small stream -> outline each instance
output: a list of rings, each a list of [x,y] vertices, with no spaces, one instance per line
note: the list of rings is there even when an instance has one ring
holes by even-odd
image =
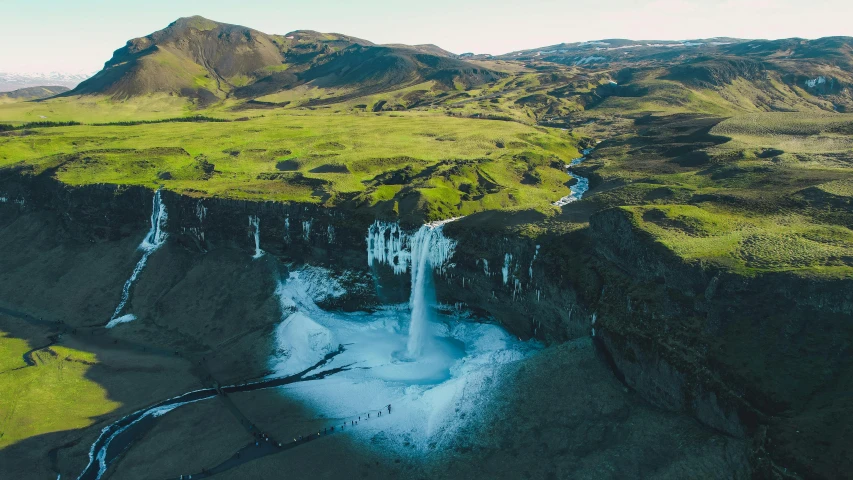
[[[577,175],[572,172],[571,168],[578,165],[586,159],[588,155],[592,153],[593,148],[589,148],[582,151],[583,156],[572,160],[566,167],[567,174],[572,178],[578,180],[570,188],[570,194],[551,204],[560,207],[567,205],[570,203],[580,200],[584,194],[589,190],[589,179]]]
[[[130,445],[153,427],[157,418],[185,405],[212,398],[221,393],[225,394],[251,391],[278,387],[288,384],[321,379],[333,374],[346,370],[348,366],[340,367],[322,371],[316,371],[327,364],[335,357],[344,351],[342,347],[324,356],[322,360],[300,372],[287,376],[218,388],[206,388],[189,392],[160,402],[150,407],[134,412],[103,428],[101,434],[90,449],[88,464],[77,480],[99,480],[113,461],[131,446]]]

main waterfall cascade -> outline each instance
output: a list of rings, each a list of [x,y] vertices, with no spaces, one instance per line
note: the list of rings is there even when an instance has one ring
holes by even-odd
[[[152,211],[150,220],[151,226],[148,233],[137,248],[143,251],[143,255],[137,263],[130,277],[124,284],[120,301],[106,328],[112,328],[119,324],[135,320],[136,316],[132,314],[121,315],[129,299],[131,288],[146,265],[149,256],[161,247],[169,236],[165,230],[168,217],[166,209],[161,197],[161,192],[158,188],[153,197],[152,204]]]
[[[408,269],[411,273],[411,290],[410,299],[411,317],[409,329],[409,338],[406,352],[409,358],[420,356],[428,339],[426,328],[432,306],[436,303],[432,281],[432,270],[443,270],[455,251],[456,242],[443,235],[443,225],[455,219],[422,225],[414,235],[407,234],[395,223],[388,223],[377,221],[369,227],[367,241],[368,255],[368,265],[372,266],[376,262],[390,265],[396,274],[404,274]]]

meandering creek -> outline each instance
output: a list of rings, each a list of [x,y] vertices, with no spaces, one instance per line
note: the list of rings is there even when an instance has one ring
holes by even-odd
[[[572,178],[578,180],[570,188],[570,194],[553,203],[552,205],[560,207],[576,201],[580,200],[584,194],[589,190],[589,180],[572,172],[571,168],[578,165],[585,160],[590,153],[595,149],[591,148],[582,150],[583,156],[572,160],[566,167],[567,174]]]

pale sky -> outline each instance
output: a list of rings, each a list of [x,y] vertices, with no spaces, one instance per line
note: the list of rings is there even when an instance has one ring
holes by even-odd
[[[0,0],[0,72],[96,72],[126,40],[162,29],[177,18],[196,14],[221,22],[239,24],[274,35],[300,29],[345,33],[379,43],[434,43],[450,51],[498,54],[560,43],[610,38],[677,40],[723,36],[745,38],[812,38],[853,34],[851,0],[610,0],[606,1],[544,0],[434,0],[414,2],[406,0],[153,0],[131,2],[111,0]]]

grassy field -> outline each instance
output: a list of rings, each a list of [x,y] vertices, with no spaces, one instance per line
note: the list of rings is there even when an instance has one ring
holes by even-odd
[[[192,105],[184,98],[160,94],[123,101],[114,101],[105,97],[69,97],[57,98],[45,101],[28,101],[0,105],[0,123],[19,125],[26,123],[44,121],[59,122],[74,121],[82,123],[97,123],[111,121],[134,120],[152,120],[186,115],[190,114]]]
[[[686,117],[680,122],[648,126],[646,141],[638,143],[636,137],[620,138],[605,145],[590,162],[605,182],[619,185],[601,193],[593,199],[603,207],[623,207],[632,214],[633,223],[686,261],[709,263],[748,275],[768,271],[788,271],[799,274],[837,277],[853,274],[853,216],[848,206],[853,199],[853,144],[844,132],[853,125],[853,115],[786,113],[764,113],[735,116],[725,120],[706,117]]]
[[[707,260],[747,272],[790,269],[813,272],[847,267],[849,243],[813,239],[808,232],[822,230],[815,238],[847,238],[839,229],[853,229],[853,215],[839,207],[850,203],[853,172],[851,165],[853,115],[827,112],[822,101],[771,76],[750,82],[741,77],[714,87],[670,79],[666,70],[648,69],[633,76],[626,88],[611,81],[617,72],[497,62],[507,76],[475,87],[446,89],[431,81],[357,97],[347,88],[321,88],[311,83],[260,97],[253,103],[229,98],[202,110],[178,96],[156,95],[121,101],[92,96],[0,105],[0,121],[19,128],[0,135],[0,168],[24,164],[39,172],[49,169],[59,180],[74,185],[106,183],[161,187],[195,196],[302,202],[369,209],[380,215],[430,220],[490,210],[536,210],[551,216],[560,211],[550,204],[568,193],[569,179],[562,168],[593,140],[607,140],[578,171],[607,187],[587,198],[597,208],[693,205],[700,210],[680,211],[679,217],[710,215],[733,228],[699,238],[644,220],[645,216],[666,215],[653,209],[637,213],[637,223],[686,260]],[[159,120],[200,115],[226,121],[99,125],[107,123]],[[23,123],[37,121],[75,121],[86,125],[22,129]],[[787,250],[815,250],[805,258],[786,258]],[[766,241],[788,245],[776,255],[764,247]],[[788,221],[792,230],[782,237],[776,227]],[[773,114],[766,109],[800,110]]]
[[[814,222],[810,218],[795,214],[759,215],[740,214],[711,205],[702,207],[691,205],[660,205],[659,206],[623,207],[631,213],[635,224],[653,235],[658,241],[689,262],[702,261],[749,275],[765,271],[792,271],[800,274],[843,277],[851,274],[850,255],[853,250],[853,231],[847,228]]]
[[[0,331],[0,393],[0,413],[0,449],[27,438],[46,433],[83,428],[92,424],[95,417],[106,414],[116,409],[120,404],[109,399],[106,390],[97,383],[87,378],[87,371],[99,362],[94,354],[60,346],[53,346],[33,352],[32,357],[37,365],[29,367],[23,360],[22,355],[34,347],[23,340],[12,337]]]
[[[458,215],[491,208],[524,208],[549,209],[550,203],[568,193],[568,178],[560,167],[579,155],[576,138],[560,130],[529,126],[514,122],[449,117],[441,113],[399,112],[334,114],[321,111],[295,110],[221,123],[196,122],[98,126],[86,125],[13,131],[0,138],[0,167],[22,164],[32,165],[38,171],[53,168],[58,179],[73,185],[107,183],[158,186],[195,195],[332,204],[350,200],[372,206],[381,203],[405,202],[408,196],[416,199],[416,208],[431,217]]]

